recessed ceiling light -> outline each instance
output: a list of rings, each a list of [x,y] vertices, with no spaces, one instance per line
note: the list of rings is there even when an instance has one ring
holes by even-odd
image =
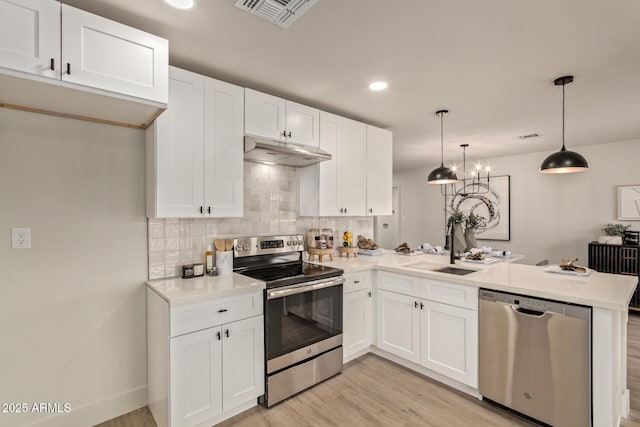
[[[382,81],[376,81],[378,82],[373,82],[370,84],[369,85],[369,89],[376,91],[378,91],[386,89],[388,86],[388,84],[386,82]]]
[[[195,0],[165,0],[168,4],[175,8],[184,10],[193,8],[195,4]]]

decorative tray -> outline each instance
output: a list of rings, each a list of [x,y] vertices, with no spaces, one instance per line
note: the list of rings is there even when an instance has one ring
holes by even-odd
[[[591,270],[587,268],[585,268],[586,272],[581,272],[561,269],[559,265],[550,265],[544,269],[545,272],[549,272],[551,273],[568,275],[577,276],[587,276],[591,274]]]
[[[420,252],[414,250],[408,253],[396,252],[394,253],[404,256],[414,256],[423,254],[424,253],[420,251]]]
[[[495,258],[490,258],[489,257],[479,260],[463,258],[462,261],[471,263],[482,264],[491,264],[496,262],[500,262],[500,260]]]
[[[375,250],[369,249],[365,249],[359,248],[358,250],[358,254],[367,255],[371,256],[380,255],[384,253],[386,251],[382,248],[376,249]]]

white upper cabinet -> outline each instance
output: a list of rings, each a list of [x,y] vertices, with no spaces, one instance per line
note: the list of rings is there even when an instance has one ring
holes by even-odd
[[[168,102],[168,42],[161,38],[127,26],[63,4],[62,9],[62,80],[163,103]]]
[[[148,148],[150,156],[147,162],[147,173],[156,172],[147,180],[148,190],[148,216],[153,217],[194,217],[202,215],[199,210],[204,207],[204,166],[205,162],[204,123],[204,77],[194,73],[171,67],[170,74],[169,109],[159,117],[148,131]]]
[[[157,119],[154,125],[147,130],[147,216],[158,218],[165,217],[186,218],[243,216],[243,119],[244,105],[243,88],[180,69],[171,66],[170,71],[169,109]]]
[[[286,141],[319,147],[319,110],[315,108],[310,107],[290,101],[286,101],[286,119],[285,123],[286,131]]]
[[[367,182],[366,201],[367,207],[366,211],[367,215],[392,215],[392,135],[391,131],[367,125],[366,160],[366,178]]]
[[[392,206],[392,136],[391,132],[329,113],[320,112],[320,148],[332,155],[332,159],[318,164],[299,169],[300,181],[300,216],[358,216],[391,214]]]
[[[247,88],[245,92],[245,133],[281,141],[315,146],[319,146],[319,127],[320,113],[317,109],[283,99]]]
[[[168,101],[168,41],[161,38],[52,0],[0,0],[0,88],[0,103],[7,107],[135,128],[144,129],[164,110]]]
[[[60,4],[51,0],[0,0],[0,66],[9,69],[52,78],[60,78]]]
[[[341,204],[345,214],[352,216],[364,216],[366,211],[366,181],[365,158],[366,136],[366,125],[356,121],[348,119],[343,119],[343,132],[342,145],[338,159],[338,182],[341,183],[342,192],[341,197]]]
[[[245,133],[280,140],[284,138],[285,128],[285,106],[286,102],[284,99],[250,89],[245,88]]]
[[[210,78],[205,78],[205,151],[204,200],[207,207],[207,214],[216,217],[241,217],[243,213],[243,181],[244,93],[244,88]]]

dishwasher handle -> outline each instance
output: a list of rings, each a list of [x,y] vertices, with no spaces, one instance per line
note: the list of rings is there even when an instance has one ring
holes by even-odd
[[[548,312],[533,310],[513,305],[511,306],[514,312],[528,316],[539,318],[542,318]]]

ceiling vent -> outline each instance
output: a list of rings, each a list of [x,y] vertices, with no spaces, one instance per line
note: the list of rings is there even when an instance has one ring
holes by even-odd
[[[290,25],[315,4],[318,0],[237,0],[235,6],[281,27],[286,28]]]

